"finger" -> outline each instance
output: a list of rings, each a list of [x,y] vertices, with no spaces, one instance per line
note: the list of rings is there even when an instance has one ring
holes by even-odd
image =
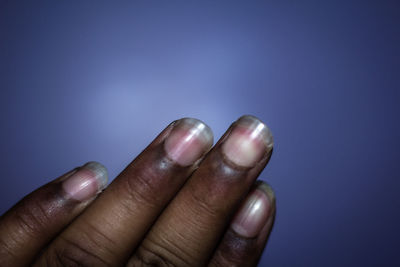
[[[242,199],[247,193],[256,178],[266,164],[272,151],[272,136],[267,126],[253,116],[244,116],[234,124],[206,157],[191,178],[162,214],[150,231],[139,248],[130,261],[130,266],[139,266],[143,264],[187,266],[203,266],[209,260],[233,213]]]
[[[86,266],[101,266],[105,265],[116,266],[125,263],[134,249],[140,242],[153,222],[197,166],[199,161],[212,145],[213,141],[212,133],[208,126],[198,120],[186,118],[171,124],[124,170],[92,205],[50,245],[48,249],[37,262],[39,266],[49,261],[53,265],[70,265],[77,262]]]
[[[265,246],[267,240],[272,227],[275,216],[275,196],[270,186],[262,182],[258,182],[243,202],[235,215],[230,225],[209,264],[210,267],[219,266],[256,266]]]
[[[0,266],[25,266],[32,262],[37,253],[59,232],[67,225],[87,206],[91,203],[94,198],[107,184],[107,172],[104,166],[96,162],[89,162],[83,166],[75,169],[60,177],[51,183],[47,184],[28,195],[2,216],[0,220]]]

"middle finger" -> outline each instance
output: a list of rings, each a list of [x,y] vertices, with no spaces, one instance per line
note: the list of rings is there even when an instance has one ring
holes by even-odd
[[[152,265],[156,266],[204,266],[209,259],[236,208],[268,161],[272,152],[273,141],[271,133],[266,125],[256,118],[251,116],[243,116],[229,128],[227,132],[205,158],[196,171],[155,223],[131,260],[130,266]]]

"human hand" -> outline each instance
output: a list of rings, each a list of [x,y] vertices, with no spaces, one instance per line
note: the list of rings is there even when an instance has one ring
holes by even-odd
[[[107,188],[107,171],[100,163],[90,162],[65,174],[28,195],[0,218],[0,266],[121,266],[256,266],[272,227],[275,215],[275,199],[273,191],[265,182],[254,182],[269,160],[272,153],[273,139],[268,127],[253,116],[243,116],[232,125],[211,150],[213,139],[212,133],[208,126],[198,120],[186,118],[176,121],[167,126],[145,150],[123,170]]]

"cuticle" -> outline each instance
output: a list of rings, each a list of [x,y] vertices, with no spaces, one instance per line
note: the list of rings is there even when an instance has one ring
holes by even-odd
[[[165,148],[165,142],[168,137],[170,133],[168,133],[168,134],[164,140],[158,145],[161,147],[157,148],[161,150],[160,160],[164,160],[170,164],[170,165],[175,166],[181,168],[187,168],[194,165],[194,164],[187,166],[182,165],[177,162],[170,157],[167,152]]]
[[[220,153],[222,158],[222,162],[226,165],[235,170],[240,171],[246,172],[254,168],[257,164],[256,164],[253,166],[242,166],[235,163],[226,156],[225,153],[223,153],[222,149],[219,149],[219,153]]]

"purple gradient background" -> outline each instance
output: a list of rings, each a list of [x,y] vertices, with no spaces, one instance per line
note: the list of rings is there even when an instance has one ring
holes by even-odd
[[[171,120],[186,116],[197,117],[209,124],[218,139],[233,120],[242,114],[253,114],[266,121],[274,133],[276,144],[274,154],[269,166],[261,176],[275,188],[278,199],[278,212],[275,229],[262,259],[262,266],[400,266],[399,248],[400,128],[399,121],[400,107],[400,1],[244,1],[240,3],[231,1],[138,1],[133,3],[66,1],[0,1],[0,49],[1,127],[0,137],[2,172],[0,183],[1,213],[27,193],[53,178],[89,160],[98,160],[107,166],[111,177],[115,177]]]

